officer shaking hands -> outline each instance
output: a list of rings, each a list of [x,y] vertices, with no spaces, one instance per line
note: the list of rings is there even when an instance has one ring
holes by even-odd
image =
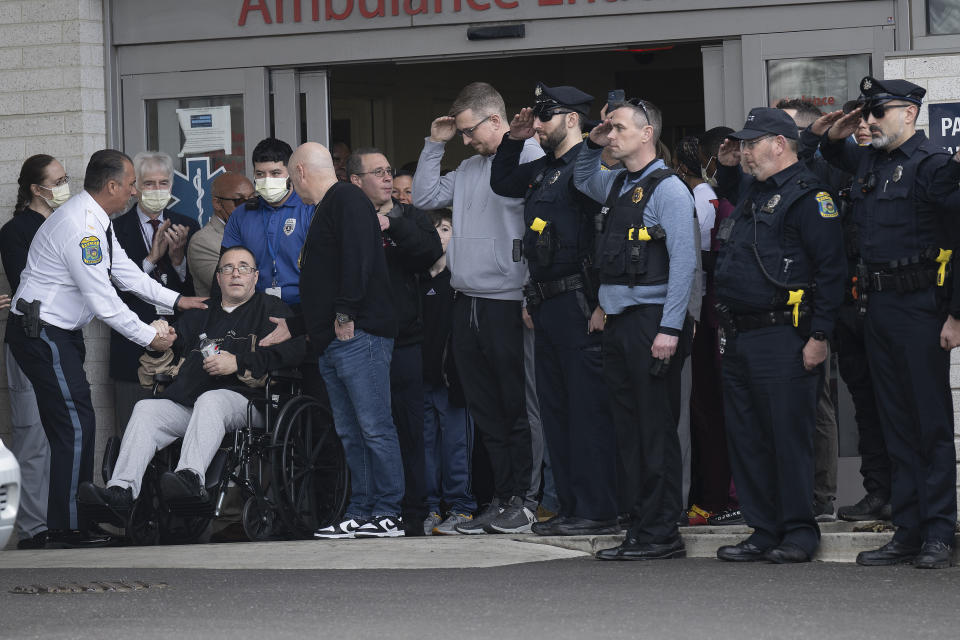
[[[95,430],[95,418],[89,385],[83,368],[85,353],[82,329],[96,316],[130,341],[156,351],[168,349],[177,336],[171,328],[156,329],[142,321],[122,303],[112,283],[163,309],[206,308],[201,298],[186,298],[160,285],[133,263],[115,240],[109,215],[124,212],[131,197],[136,196],[134,165],[124,153],[108,149],[95,152],[87,165],[83,191],[58,208],[43,224],[32,241],[4,338],[42,401],[39,405],[41,422],[50,444],[51,456],[47,524],[49,528],[48,547],[73,547],[107,543],[110,539],[91,537],[77,511],[76,494],[79,483],[92,480]]]
[[[578,190],[573,183],[574,164],[583,147],[581,126],[589,112],[593,97],[571,86],[549,87],[539,82],[535,90],[535,105],[514,116],[491,164],[491,189],[500,196],[525,198],[522,250],[531,274],[525,290],[527,320],[535,329],[537,393],[544,432],[553,469],[559,503],[558,516],[532,526],[538,535],[590,535],[618,533],[616,489],[616,445],[607,392],[602,377],[601,334],[591,327],[603,328],[603,311],[598,307],[597,292],[598,282],[591,263],[595,218],[601,205]],[[547,156],[520,164],[525,140],[536,135]]]
[[[738,161],[745,172],[736,209],[717,229],[720,245],[715,274],[721,330],[720,339],[725,416],[732,471],[745,520],[755,531],[739,544],[719,547],[717,557],[729,561],[809,562],[818,546],[820,534],[812,507],[814,471],[813,440],[820,370],[842,298],[846,263],[839,217],[834,201],[824,185],[797,160],[797,126],[784,110],[763,107],[751,109],[743,129],[729,136],[717,158],[728,167]]]
[[[929,141],[915,126],[926,89],[904,80],[879,80],[868,76],[861,80],[859,106],[846,115],[839,111],[824,115],[810,126],[811,133],[821,136],[821,151],[828,161],[854,175],[851,197],[853,221],[857,228],[860,261],[857,266],[857,298],[865,314],[865,339],[884,439],[892,462],[891,504],[896,531],[891,542],[876,550],[859,553],[857,563],[870,566],[912,563],[919,568],[944,568],[950,566],[956,521],[956,453],[953,440],[954,422],[949,377],[949,350],[957,321],[947,314],[950,288],[948,273],[953,248],[943,214],[956,213],[956,191],[960,168],[945,151]],[[870,147],[858,147],[845,143],[862,119],[868,124],[872,138]],[[949,188],[941,189],[943,179]]]

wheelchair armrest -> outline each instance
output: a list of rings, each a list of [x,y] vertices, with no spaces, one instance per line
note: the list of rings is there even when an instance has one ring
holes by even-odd
[[[174,377],[168,374],[154,374],[154,382],[158,384],[164,384],[164,385],[172,383],[174,379]]]
[[[285,369],[273,370],[268,373],[270,379],[277,379],[298,380],[302,379],[302,373],[297,369],[289,368]]]

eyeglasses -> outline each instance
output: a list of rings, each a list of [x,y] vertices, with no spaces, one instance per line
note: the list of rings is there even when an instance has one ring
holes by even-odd
[[[252,196],[235,198],[229,198],[221,196],[213,195],[212,197],[225,202],[232,202],[235,206],[239,206],[247,201],[252,198]]]
[[[878,104],[876,105],[865,105],[861,111],[861,117],[865,122],[871,114],[877,120],[884,118],[887,109],[905,108],[914,105],[904,104],[891,105],[889,104]]]
[[[485,122],[492,117],[493,113],[484,118],[474,126],[464,129],[458,129],[457,133],[461,135],[469,138],[473,137],[476,130]]]
[[[384,178],[386,175],[393,176],[393,168],[389,167],[380,167],[370,171],[366,172],[358,172],[353,175],[366,175],[371,174],[380,179]]]
[[[70,177],[66,175],[60,179],[55,182],[51,187],[44,185],[37,185],[48,190],[54,187],[62,186],[68,183]]]
[[[240,266],[229,265],[225,265],[217,268],[216,271],[223,275],[232,275],[236,270],[242,275],[249,275],[257,270],[256,268],[245,264],[238,265]]]
[[[772,134],[768,134],[751,140],[741,140],[739,144],[740,150],[742,151],[746,149],[751,150],[762,141],[770,138],[774,138],[777,136]]]
[[[646,108],[643,100],[639,98],[633,98],[626,101],[625,103],[634,106],[639,107],[642,111],[646,119],[648,125],[652,126],[650,116]]]

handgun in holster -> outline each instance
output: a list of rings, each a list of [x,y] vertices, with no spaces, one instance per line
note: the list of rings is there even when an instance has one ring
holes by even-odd
[[[598,293],[600,284],[598,274],[593,265],[591,258],[587,257],[581,263],[581,275],[583,279],[583,292],[592,310],[599,305]]]
[[[17,301],[16,308],[22,314],[20,319],[25,335],[30,338],[39,338],[41,329],[40,312],[41,301],[37,300],[31,302],[27,302],[22,298]]]
[[[531,281],[523,285],[523,292],[526,303],[526,308],[531,309],[538,307],[543,301],[543,299],[539,289],[535,283]]]
[[[714,306],[717,316],[719,326],[718,329],[718,346],[721,356],[726,352],[728,341],[736,337],[737,331],[733,315],[729,307],[723,303],[717,302]]]
[[[852,294],[856,307],[858,315],[862,317],[865,316],[867,309],[868,293],[870,278],[869,271],[865,263],[861,262],[856,263],[855,274],[852,279]]]

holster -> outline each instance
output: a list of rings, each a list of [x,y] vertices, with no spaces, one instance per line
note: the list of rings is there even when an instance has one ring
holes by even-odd
[[[20,318],[25,335],[30,338],[39,338],[41,329],[40,312],[41,301],[37,300],[31,302],[27,302],[22,298],[17,301],[16,307],[22,314]]]
[[[526,283],[523,287],[523,292],[526,302],[526,307],[531,309],[539,306],[543,301],[543,299],[538,288],[533,281]]]

